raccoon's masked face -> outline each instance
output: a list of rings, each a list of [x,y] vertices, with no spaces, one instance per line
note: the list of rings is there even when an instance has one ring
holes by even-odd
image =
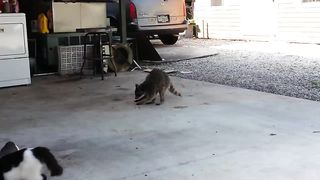
[[[144,92],[138,84],[136,84],[135,95],[135,99],[137,99],[144,95]]]

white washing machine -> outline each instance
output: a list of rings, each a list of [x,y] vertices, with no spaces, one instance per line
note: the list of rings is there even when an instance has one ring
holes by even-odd
[[[31,84],[30,70],[28,48],[26,22],[25,14],[21,13],[0,13],[0,87],[5,87],[21,85]]]

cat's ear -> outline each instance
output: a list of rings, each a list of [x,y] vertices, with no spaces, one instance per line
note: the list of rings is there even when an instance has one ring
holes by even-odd
[[[139,85],[137,84],[135,84],[135,85],[137,89]]]

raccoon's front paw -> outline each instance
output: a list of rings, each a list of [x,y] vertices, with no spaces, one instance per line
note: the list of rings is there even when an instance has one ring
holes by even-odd
[[[138,102],[138,103],[135,104],[137,105],[142,105],[143,103],[142,102]]]
[[[145,104],[154,104],[156,99],[155,97],[154,99],[153,99],[150,101]]]

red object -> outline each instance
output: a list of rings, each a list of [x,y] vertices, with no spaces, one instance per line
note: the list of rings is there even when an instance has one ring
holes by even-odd
[[[0,10],[2,13],[4,9],[4,5],[3,0],[0,0]]]
[[[132,22],[133,20],[133,22],[137,20],[137,14],[136,7],[134,3],[130,1],[129,7],[130,13],[130,18]]]
[[[183,2],[183,14],[185,18],[186,16],[186,6],[184,0]]]
[[[19,2],[20,1],[16,0],[16,4],[14,5],[13,6],[11,12],[18,13],[20,12],[20,9]],[[0,0],[0,1],[1,1],[2,0]]]

